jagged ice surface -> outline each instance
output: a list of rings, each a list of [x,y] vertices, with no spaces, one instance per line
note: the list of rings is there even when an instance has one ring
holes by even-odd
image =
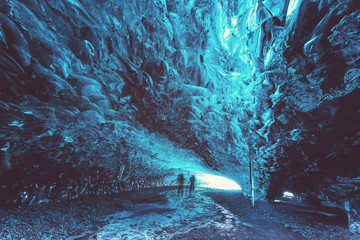
[[[357,211],[360,203],[357,193],[360,186],[359,174],[360,114],[359,98],[360,14],[356,0],[226,1],[219,0],[187,1],[149,1],[31,0],[27,1],[7,0],[0,3],[0,89],[1,205],[28,204],[53,198],[124,191],[149,186],[169,185],[178,171],[200,169],[204,172],[223,174],[236,181],[243,187],[245,194],[249,192],[249,160],[253,159],[256,196],[274,198],[286,190],[300,194],[306,201],[336,204],[347,209],[354,232],[359,231]]]

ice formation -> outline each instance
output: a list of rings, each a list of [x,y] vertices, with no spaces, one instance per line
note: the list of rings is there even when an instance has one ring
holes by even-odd
[[[178,172],[202,171],[208,174],[222,175],[234,180],[242,186],[245,194],[249,194],[249,163],[252,162],[256,196],[274,199],[288,190],[313,203],[332,204],[345,208],[349,215],[351,230],[359,233],[360,146],[360,92],[359,88],[360,40],[359,28],[360,16],[357,0],[251,0],[247,1],[223,0],[104,0],[3,0],[0,4],[0,193],[2,206],[18,205],[91,194],[103,194],[130,190],[138,188],[172,184]]]

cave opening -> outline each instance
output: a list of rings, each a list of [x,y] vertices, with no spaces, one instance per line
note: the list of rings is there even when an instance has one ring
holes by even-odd
[[[242,189],[240,185],[239,185],[234,181],[225,177],[204,173],[199,173],[201,174],[197,174],[198,183],[199,187],[212,188],[212,189],[229,190],[234,190],[241,191]]]

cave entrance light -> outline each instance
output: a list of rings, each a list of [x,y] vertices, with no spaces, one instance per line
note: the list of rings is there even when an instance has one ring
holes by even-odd
[[[210,188],[214,189],[231,190],[236,190],[240,191],[242,190],[241,186],[234,181],[229,179],[225,177],[220,176],[206,173],[198,173],[196,177],[197,185],[200,187]]]

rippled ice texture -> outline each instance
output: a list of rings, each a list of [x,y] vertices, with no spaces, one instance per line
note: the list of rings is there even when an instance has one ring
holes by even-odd
[[[333,0],[235,1],[213,0],[146,1],[46,0],[8,0],[0,2],[0,95],[1,203],[5,205],[31,204],[43,200],[123,191],[149,186],[167,185],[166,178],[175,176],[179,169],[173,168],[183,162],[177,157],[168,157],[177,160],[167,167],[151,164],[167,151],[157,152],[138,144],[144,136],[156,132],[166,136],[182,148],[194,150],[197,155],[195,163],[214,171],[218,171],[235,180],[248,192],[250,188],[249,179],[249,161],[253,161],[256,194],[272,199],[286,190],[303,194],[303,199],[316,203],[323,201],[348,208],[350,219],[357,219],[356,209],[360,201],[354,192],[359,186],[359,118],[359,22],[360,14],[356,0]]]

